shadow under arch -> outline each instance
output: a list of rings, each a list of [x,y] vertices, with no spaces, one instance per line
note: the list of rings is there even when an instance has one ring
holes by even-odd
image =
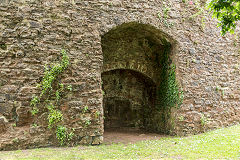
[[[102,73],[102,81],[103,83],[102,87],[104,94],[103,104],[105,120],[104,127],[105,125],[105,129],[114,128],[132,127],[139,128],[145,128],[147,122],[146,120],[148,115],[145,113],[148,113],[155,108],[153,108],[155,103],[156,95],[156,85],[152,79],[141,73],[137,71],[126,69],[117,69],[109,71]]]

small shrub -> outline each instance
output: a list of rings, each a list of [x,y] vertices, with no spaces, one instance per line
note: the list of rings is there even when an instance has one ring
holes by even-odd
[[[58,126],[56,132],[56,137],[58,140],[60,144],[60,145],[64,145],[67,138],[67,128],[63,126]]]
[[[73,136],[75,135],[74,132],[75,131],[73,128],[73,131],[69,133],[68,132],[66,127],[62,126],[57,126],[56,133],[56,137],[58,140],[61,146],[62,145],[63,145],[72,140]]]

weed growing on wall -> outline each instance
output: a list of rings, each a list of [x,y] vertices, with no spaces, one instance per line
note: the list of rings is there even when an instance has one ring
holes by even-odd
[[[1,42],[0,43],[0,49],[5,50],[7,50],[7,45],[5,43]]]
[[[40,103],[46,107],[48,111],[48,127],[49,129],[56,128],[56,137],[61,145],[65,144],[66,142],[70,140],[73,135],[74,135],[73,132],[69,133],[67,132],[67,128],[58,124],[62,121],[63,121],[63,116],[62,112],[57,108],[60,104],[60,99],[65,96],[67,92],[72,91],[72,89],[71,85],[66,86],[66,87],[61,83],[56,83],[58,82],[61,75],[67,68],[69,64],[70,64],[69,59],[65,50],[61,50],[61,61],[58,63],[53,64],[49,67],[45,66],[45,70],[44,75],[41,82],[36,86],[41,89],[41,92],[39,96],[34,96],[31,101],[30,105],[32,106],[32,112],[31,110],[32,115],[34,115],[38,114],[39,110]]]
[[[73,131],[69,133],[67,130],[68,129],[64,126],[58,125],[56,131],[56,137],[58,140],[60,144],[60,145],[64,145],[66,142],[67,141],[71,141],[74,135],[74,128]]]
[[[170,9],[171,8],[163,6],[162,13],[163,11],[163,16],[161,16],[161,12],[157,12],[159,13],[157,14],[160,21],[168,28],[173,26],[173,23],[169,22],[168,19],[169,15],[168,14],[170,13],[168,13]]]
[[[201,126],[204,127],[205,127],[205,126],[208,122],[208,118],[203,114],[202,113],[200,120]]]

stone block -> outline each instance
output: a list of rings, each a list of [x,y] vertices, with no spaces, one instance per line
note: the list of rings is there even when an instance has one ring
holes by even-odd
[[[103,136],[96,136],[94,137],[93,138],[92,145],[98,145],[102,143],[103,143]]]
[[[32,120],[32,117],[30,111],[31,109],[28,107],[19,107],[16,109],[17,117],[17,126],[24,126],[30,124]]]
[[[87,136],[86,136],[82,138],[80,143],[83,144],[91,144],[92,138],[93,137]]]
[[[7,121],[5,117],[4,116],[0,116],[0,134],[5,132],[7,128],[6,127]]]

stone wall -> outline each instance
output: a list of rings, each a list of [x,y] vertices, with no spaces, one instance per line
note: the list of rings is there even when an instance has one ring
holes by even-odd
[[[202,19],[203,15],[190,17],[199,11],[196,6],[177,0],[151,0],[147,1],[113,0],[95,0],[91,1],[83,0],[63,1],[33,0],[7,1],[0,1],[0,117],[0,130],[1,134],[0,149],[6,149],[28,148],[53,145],[57,144],[55,136],[46,127],[44,121],[46,114],[39,115],[38,120],[30,115],[30,101],[33,95],[39,93],[35,86],[40,81],[44,71],[44,65],[58,60],[59,53],[62,48],[66,49],[70,57],[71,65],[62,77],[62,83],[73,85],[73,91],[62,103],[61,109],[64,113],[64,123],[70,128],[75,128],[76,139],[73,141],[77,144],[97,144],[102,143],[103,127],[103,109],[102,105],[103,95],[101,87],[101,76],[104,61],[101,44],[101,37],[107,34],[111,29],[125,23],[136,22],[140,24],[147,24],[156,30],[157,37],[162,37],[172,44],[172,58],[177,67],[177,77],[183,89],[185,97],[180,109],[172,111],[172,116],[169,120],[170,131],[180,135],[193,134],[216,128],[235,124],[239,122],[240,113],[239,106],[239,61],[238,42],[231,36],[221,37],[215,21],[208,15]],[[168,17],[164,18],[164,11],[169,7]],[[92,122],[88,125],[83,125],[87,122]],[[38,123],[37,127],[31,124]],[[95,117],[98,112],[100,117]],[[83,111],[87,107],[87,112]]]

